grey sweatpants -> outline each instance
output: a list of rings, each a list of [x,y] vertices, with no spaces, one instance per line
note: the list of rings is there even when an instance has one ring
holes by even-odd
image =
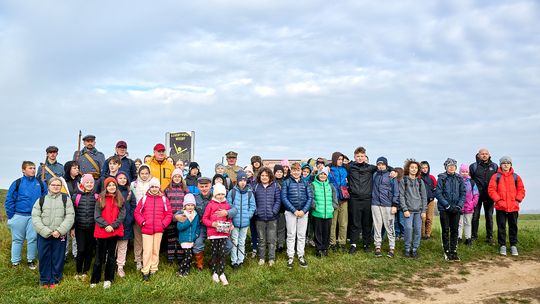
[[[390,249],[394,249],[395,247],[394,219],[394,215],[391,214],[391,207],[387,207],[379,206],[372,205],[371,208],[373,221],[374,233],[374,243],[376,248],[380,248],[382,243],[382,227],[384,226],[388,236]]]

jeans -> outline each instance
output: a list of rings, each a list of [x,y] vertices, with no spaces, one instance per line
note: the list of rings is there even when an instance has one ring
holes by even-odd
[[[455,252],[457,248],[458,232],[459,223],[460,215],[459,213],[452,213],[445,211],[440,211],[440,219],[442,231],[441,233],[442,235],[443,248],[446,252],[450,251],[451,252]]]
[[[207,227],[201,224],[199,232],[199,235],[195,241],[193,251],[196,255],[196,253],[204,252],[205,246],[205,242],[207,238]],[[230,239],[228,238],[226,239],[225,250],[225,254],[230,254],[232,250],[233,245]]]
[[[41,285],[58,284],[62,278],[64,268],[66,247],[66,236],[62,236],[59,238],[50,237],[48,238],[44,238],[38,234],[37,240],[37,244],[39,256],[39,263],[40,283]]]
[[[245,243],[247,235],[248,227],[239,228],[235,227],[231,233],[232,242],[234,246],[231,252],[231,264],[239,264],[244,262],[245,256]]]
[[[27,261],[35,261],[37,254],[37,234],[33,227],[32,220],[30,215],[26,216],[26,215],[15,214],[12,218],[8,220],[8,225],[11,231],[12,237],[11,260],[11,264],[16,264],[20,263],[21,259],[23,243],[26,238],[27,242]]]
[[[276,253],[277,228],[277,219],[272,221],[256,221],[257,230],[258,234],[258,251],[259,259],[266,259],[266,249],[268,249],[268,260],[275,260],[276,256],[275,251]]]
[[[397,237],[403,237],[405,229],[404,226],[404,215],[402,210],[398,210],[398,211],[395,215],[395,223],[394,221],[395,235]]]
[[[287,232],[286,228],[286,224],[285,217],[284,213],[279,213],[279,216],[277,222],[277,246],[281,248],[283,248],[285,244]]]
[[[404,240],[404,248],[405,252],[409,252],[411,249],[411,240],[412,242],[412,250],[413,252],[417,251],[420,244],[421,236],[421,230],[422,220],[420,212],[410,212],[410,216],[404,218],[405,233]]]

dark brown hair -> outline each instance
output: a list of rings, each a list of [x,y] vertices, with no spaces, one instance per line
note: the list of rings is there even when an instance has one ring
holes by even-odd
[[[24,170],[27,168],[25,167],[31,166],[35,166],[35,163],[31,161],[23,161],[22,166],[22,170]]]
[[[366,149],[363,147],[359,147],[355,149],[354,153],[355,155],[358,154],[364,154],[366,153]]]
[[[416,174],[417,179],[420,175],[420,167],[421,169],[420,163],[415,160],[407,160],[404,167],[404,175],[409,177],[410,167],[412,164],[416,164],[418,169],[417,173]]]
[[[269,181],[270,183],[274,181],[275,180],[274,175],[271,169],[265,166],[260,169],[258,173],[257,178],[256,178],[258,183],[262,183],[261,180],[261,175],[263,172],[267,173],[269,177]]]

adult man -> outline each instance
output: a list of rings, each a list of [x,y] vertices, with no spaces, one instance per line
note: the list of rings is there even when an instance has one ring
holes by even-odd
[[[49,180],[53,177],[63,177],[64,173],[64,168],[61,163],[57,162],[58,150],[57,146],[48,146],[46,150],[47,157],[44,165],[43,162],[39,167],[37,171],[37,177],[47,184]],[[42,172],[44,169],[44,175]]]
[[[12,183],[6,196],[5,207],[8,220],[8,226],[12,235],[11,262],[14,267],[18,266],[21,260],[22,248],[24,240],[27,239],[27,255],[28,267],[33,270],[36,269],[34,261],[37,254],[37,235],[32,224],[31,214],[33,206],[39,198],[48,193],[44,183],[35,177],[36,169],[35,164],[29,160],[22,163],[22,170],[23,176]]]
[[[172,173],[175,169],[174,165],[167,161],[165,151],[166,149],[164,145],[159,143],[154,146],[154,156],[151,157],[147,164],[149,165],[152,176],[156,177],[160,181],[161,189],[162,191],[167,188],[171,181],[172,177]]]
[[[117,142],[115,149],[115,156],[119,157],[121,161],[121,165],[119,171],[125,172],[128,176],[130,182],[137,180],[137,169],[135,163],[132,159],[128,158],[127,147],[127,143],[121,140]],[[111,157],[105,161],[105,163],[103,166],[101,176],[105,178],[109,176],[109,163]]]
[[[497,164],[491,161],[491,157],[489,151],[485,148],[481,148],[476,155],[476,162],[470,165],[469,169],[470,175],[478,187],[479,194],[479,200],[473,214],[472,225],[472,239],[475,240],[478,238],[478,233],[480,214],[482,206],[483,204],[484,208],[486,227],[486,242],[493,245],[493,219],[494,203],[488,193],[488,185],[492,176],[497,172],[498,168]]]
[[[93,176],[94,180],[100,179],[101,173],[101,169],[105,162],[105,157],[103,153],[98,151],[95,147],[96,141],[94,135],[87,135],[83,137],[84,148],[77,154],[78,150],[74,152],[73,160],[78,161],[80,167],[80,171],[82,175],[89,173]]]
[[[238,152],[230,151],[226,153],[227,162],[228,164],[225,168],[225,173],[229,176],[235,186],[237,179],[237,172],[242,169],[240,166],[236,165]]]

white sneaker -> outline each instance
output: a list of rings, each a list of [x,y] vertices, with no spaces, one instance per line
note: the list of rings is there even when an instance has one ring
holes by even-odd
[[[213,273],[212,278],[212,279],[215,283],[219,283],[220,281],[220,279],[217,273]]]
[[[123,268],[124,267],[118,267],[117,273],[119,277],[124,278],[125,276],[125,272]]]
[[[265,260],[263,259],[259,259],[258,265],[261,266],[265,264]]]
[[[271,268],[274,264],[276,262],[273,260],[269,260],[268,264]]]
[[[499,255],[506,256],[507,254],[506,246],[500,246],[499,252],[501,254]]]
[[[137,271],[140,271],[143,267],[143,266],[142,262],[138,261],[140,262],[136,262],[136,267]]]
[[[111,286],[111,281],[104,281],[104,283],[103,288],[106,289],[110,288]]]
[[[96,283],[92,283],[91,285],[90,283],[90,288],[96,288],[97,284]]]
[[[222,285],[227,286],[229,284],[227,279],[224,273],[220,275],[219,278],[222,283]]]
[[[516,246],[511,246],[511,255],[513,256],[517,256],[519,255],[518,250]]]
[[[253,250],[251,256],[252,258],[256,258],[257,254],[257,250]]]
[[[87,274],[82,274],[80,277],[82,281],[83,279],[83,281],[87,279]]]

